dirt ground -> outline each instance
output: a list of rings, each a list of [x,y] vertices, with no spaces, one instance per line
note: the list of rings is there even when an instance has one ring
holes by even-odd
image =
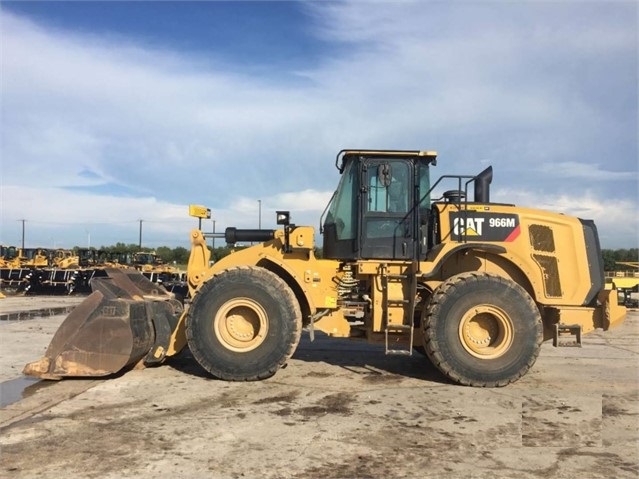
[[[233,383],[211,380],[186,351],[160,367],[131,371],[108,380],[27,381],[19,374],[24,364],[40,357],[65,314],[57,314],[49,298],[0,299],[0,315],[16,309],[35,309],[28,319],[0,321],[0,403],[0,476],[6,478],[113,478],[158,476],[192,478],[425,478],[637,478],[639,474],[639,312],[630,312],[625,323],[613,331],[586,334],[582,348],[554,348],[546,342],[534,367],[524,378],[508,387],[494,389],[470,388],[449,384],[423,356],[385,356],[379,346],[321,338],[310,344],[306,333],[293,359],[272,378],[261,382]]]

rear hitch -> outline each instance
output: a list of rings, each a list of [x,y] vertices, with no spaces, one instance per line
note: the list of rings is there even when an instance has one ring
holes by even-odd
[[[577,324],[568,325],[564,324],[557,324],[554,325],[553,347],[582,347],[582,329],[581,325]]]

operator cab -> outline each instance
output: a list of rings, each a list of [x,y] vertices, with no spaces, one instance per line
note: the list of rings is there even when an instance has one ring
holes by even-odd
[[[337,155],[336,166],[342,175],[338,188],[330,202],[323,226],[323,253],[326,258],[345,260],[370,259],[413,259],[419,254],[420,225],[425,222],[430,206],[430,190],[429,165],[436,163],[436,151],[405,151],[343,150]]]
[[[439,212],[435,204],[431,209],[431,191],[444,179],[456,179],[457,189],[445,192],[443,198],[447,204],[455,204],[458,210],[467,202],[467,188],[471,182],[474,186],[474,203],[489,203],[489,186],[492,180],[492,168],[488,167],[477,176],[444,175],[431,185],[429,171],[430,165],[436,166],[437,153],[433,151],[341,150],[336,159],[336,166],[342,175],[339,185],[328,206],[325,220],[322,226],[323,238],[323,254],[325,258],[349,261],[364,259],[383,260],[413,260],[424,259],[429,250],[441,241],[439,229]]]

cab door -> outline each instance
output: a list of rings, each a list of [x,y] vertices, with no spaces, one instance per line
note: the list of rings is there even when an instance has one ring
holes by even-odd
[[[415,247],[413,195],[414,191],[414,167],[410,161],[399,159],[385,159],[368,159],[362,164],[361,175],[360,230],[360,250],[362,259],[411,259],[414,255]]]

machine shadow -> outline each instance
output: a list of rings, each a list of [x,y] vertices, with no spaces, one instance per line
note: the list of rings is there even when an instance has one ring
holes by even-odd
[[[322,333],[315,332],[315,340],[311,342],[309,335],[305,332],[292,359],[314,363],[324,363],[344,369],[351,373],[367,377],[389,374],[443,384],[453,384],[445,376],[441,374],[425,355],[414,350],[411,356],[405,355],[385,355],[384,344],[370,344],[365,341],[329,337]]]
[[[383,376],[387,374],[416,379],[431,382],[442,384],[453,384],[435,368],[426,356],[416,351],[411,356],[403,355],[384,355],[384,345],[375,344],[349,339],[331,338],[322,333],[315,332],[315,341],[311,342],[308,333],[304,332],[297,348],[291,359],[320,365],[322,363],[338,367],[366,379]],[[176,356],[168,358],[164,364],[180,372],[194,376],[209,379],[216,379],[199,365],[187,347]]]
[[[185,373],[194,376],[207,379],[215,380],[218,379],[214,377],[203,368],[198,363],[187,346],[175,356],[169,357],[166,359],[163,365],[168,366],[182,373]]]

